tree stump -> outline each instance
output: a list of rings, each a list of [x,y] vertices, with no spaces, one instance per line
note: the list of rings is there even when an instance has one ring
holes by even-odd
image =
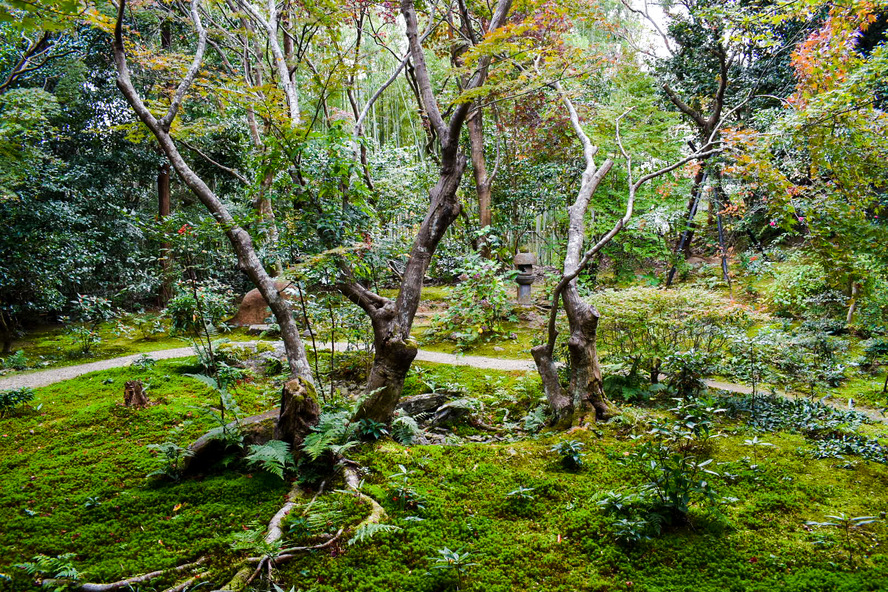
[[[305,437],[317,423],[320,413],[320,408],[317,401],[315,388],[302,378],[293,378],[284,384],[282,392],[279,417],[274,433],[274,439],[281,440],[290,444],[294,455],[298,455]]]
[[[125,383],[124,394],[124,403],[126,407],[144,408],[150,403],[145,393],[144,386],[140,380],[132,380]]]

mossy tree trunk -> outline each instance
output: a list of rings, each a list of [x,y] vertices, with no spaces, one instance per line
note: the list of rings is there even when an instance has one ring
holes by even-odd
[[[591,198],[615,163],[609,157],[598,166],[595,161],[597,150],[582,128],[575,107],[558,82],[553,87],[561,97],[569,114],[572,126],[581,143],[586,165],[576,199],[569,209],[568,239],[562,276],[553,292],[547,343],[534,347],[531,351],[543,383],[544,391],[555,418],[554,424],[560,428],[576,425],[590,415],[599,420],[610,418],[617,410],[605,395],[596,347],[597,331],[600,316],[596,308],[582,299],[577,288],[577,276],[601,250],[622,230],[632,217],[637,190],[647,181],[667,173],[689,162],[715,153],[711,138],[700,151],[688,157],[633,181],[631,158],[624,148],[620,135],[620,123],[626,113],[616,119],[616,139],[626,163],[629,191],[624,216],[584,254],[585,217]],[[570,327],[567,345],[570,361],[570,381],[566,390],[560,382],[554,358],[554,353],[558,332],[555,324],[562,303]]]

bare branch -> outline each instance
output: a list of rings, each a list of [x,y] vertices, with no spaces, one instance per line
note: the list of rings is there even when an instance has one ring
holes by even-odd
[[[207,45],[207,32],[202,23],[199,11],[200,0],[192,0],[190,10],[193,23],[198,32],[198,41],[196,51],[190,67],[177,88],[169,106],[167,113],[158,123],[163,130],[168,132],[171,124],[177,114],[185,95],[188,91],[192,84],[202,63],[203,56]]]
[[[446,138],[448,142],[441,142],[444,145],[452,144],[454,149],[458,140],[458,133],[473,103],[464,101],[456,106],[451,116],[447,136],[442,136],[442,140]],[[488,53],[480,58],[474,74],[465,88],[466,91],[473,90],[481,87],[486,79],[492,56]],[[490,21],[488,31],[494,31],[502,26],[506,20],[512,4],[512,0],[498,0],[495,10]]]
[[[410,53],[408,49],[408,53],[400,60],[399,64],[389,78],[379,87],[365,104],[356,120],[355,129],[355,136],[362,136],[363,124],[373,105],[387,88],[394,82],[403,70],[410,58]],[[424,42],[435,29],[440,22],[432,19],[429,24],[426,30],[420,38],[420,43]]]
[[[650,23],[658,34],[663,39],[666,49],[670,54],[675,55],[668,37],[660,28],[654,19],[648,14],[647,10],[642,11],[634,8],[625,0],[621,0],[622,4],[631,12],[641,16]]]
[[[401,8],[406,24],[406,33],[409,45],[409,53],[412,60],[423,106],[430,123],[443,144],[449,143],[448,138],[449,132],[443,119],[433,91],[423,49],[419,38],[417,17],[413,0],[402,0]]]
[[[663,88],[671,102],[682,112],[689,116],[702,129],[706,129],[708,122],[700,113],[692,108],[683,101],[668,84],[663,84]]]
[[[282,89],[287,99],[291,126],[298,126],[300,122],[300,110],[297,89],[292,79],[282,50],[277,38],[277,31],[279,26],[276,0],[268,0],[267,7],[269,14],[268,19],[264,18],[255,7],[246,0],[238,0],[238,4],[255,20],[266,30],[267,44],[271,51]]]
[[[235,177],[246,185],[251,185],[250,181],[240,173],[214,160],[200,150],[183,139],[177,139],[176,141],[180,143],[190,150],[194,152],[211,164]]]

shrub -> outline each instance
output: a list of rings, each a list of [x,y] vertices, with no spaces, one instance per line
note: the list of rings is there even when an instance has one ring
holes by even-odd
[[[820,266],[792,259],[790,264],[785,265],[774,271],[774,280],[764,291],[765,302],[774,314],[796,318],[838,313],[844,306],[846,299],[843,295],[832,290],[828,284],[826,275]]]
[[[692,504],[705,502],[710,512],[717,513],[719,504],[725,501],[711,485],[711,476],[718,476],[709,467],[713,459],[702,457],[701,453],[711,438],[715,436],[712,431],[712,418],[723,410],[713,407],[710,401],[681,401],[672,410],[677,416],[678,421],[656,421],[647,435],[622,462],[638,471],[645,479],[640,486],[627,492],[607,492],[597,502],[608,513],[618,518],[615,537],[624,541],[635,542],[659,534],[662,526],[685,523]]]
[[[89,355],[93,349],[101,340],[98,330],[101,323],[112,320],[117,314],[112,305],[110,300],[101,297],[88,295],[78,295],[77,299],[72,302],[72,315],[60,318],[66,326],[66,330],[81,355]]]
[[[33,389],[27,387],[23,387],[18,389],[0,391],[0,417],[5,417],[15,412],[17,407],[23,406],[33,400],[35,395]]]
[[[18,350],[7,357],[2,363],[2,367],[8,369],[19,370],[19,371],[27,369],[29,361],[23,350]]]
[[[601,313],[599,337],[605,361],[623,363],[628,367],[630,376],[642,371],[656,383],[664,360],[675,352],[692,350],[713,356],[723,350],[730,332],[747,328],[752,322],[742,307],[724,304],[720,297],[705,290],[693,288],[665,291],[652,288],[635,287],[623,290],[606,290],[595,294],[592,300]]]
[[[665,359],[663,369],[668,376],[667,383],[674,393],[681,397],[698,396],[707,387],[702,378],[712,371],[713,367],[711,354],[692,349],[684,352],[675,352]]]
[[[583,467],[583,443],[573,440],[567,440],[559,443],[551,448],[551,451],[557,453],[560,457],[560,462],[565,469],[572,470],[576,470]]]
[[[183,282],[177,284],[174,297],[168,303],[166,313],[171,318],[171,333],[188,335],[195,337],[209,329],[212,333],[215,328],[230,312],[234,301],[231,289],[214,280],[206,280],[192,286]]]
[[[158,468],[147,475],[147,477],[165,477],[173,481],[178,482],[181,477],[182,471],[182,463],[184,459],[193,455],[191,450],[168,441],[161,444],[153,444],[147,445],[148,449],[159,453],[159,464]]]
[[[481,258],[476,254],[467,258],[461,272],[468,277],[453,289],[449,298],[450,304],[447,311],[433,318],[431,327],[426,335],[431,338],[444,338],[456,341],[460,347],[466,348],[494,337],[501,336],[506,332],[501,323],[505,321],[517,321],[512,309],[512,305],[503,275],[499,274],[495,263]]]

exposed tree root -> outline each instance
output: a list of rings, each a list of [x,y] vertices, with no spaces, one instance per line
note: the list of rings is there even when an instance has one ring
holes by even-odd
[[[182,572],[199,566],[206,562],[206,557],[202,557],[191,563],[185,564],[171,569],[159,570],[115,582],[105,584],[93,583],[83,583],[73,589],[81,590],[84,592],[107,592],[129,587],[135,584],[147,582],[167,574]],[[42,587],[52,587],[57,586],[64,581],[56,579],[46,579],[42,581]],[[176,592],[176,587],[169,590]],[[197,578],[190,578],[193,580]]]
[[[163,591],[164,592],[181,592],[193,584],[202,577],[199,575],[188,579]]]
[[[271,579],[273,567],[298,557],[300,553],[332,547],[340,540],[345,532],[345,528],[340,528],[337,533],[325,541],[316,545],[284,548],[277,556],[248,557],[241,562],[242,567],[228,584],[214,592],[237,592],[243,590],[261,574],[264,568]],[[208,559],[204,556],[193,562],[169,569],[155,571],[108,584],[84,583],[75,589],[85,592],[111,592],[149,581],[168,574],[183,572],[204,564]],[[369,504],[372,509],[369,515],[359,524],[357,528],[381,522],[386,516],[386,512],[376,500],[360,491],[360,479],[354,462],[343,460],[343,472],[346,485],[355,495]],[[265,541],[269,545],[283,538],[282,522],[297,505],[296,500],[304,494],[302,490],[295,482],[283,506],[273,516],[268,525]],[[164,592],[181,592],[202,577],[198,575],[189,578],[165,590]],[[42,582],[42,587],[51,587],[60,584],[61,580],[47,579]],[[311,501],[322,493],[324,485],[323,483]]]
[[[355,492],[358,497],[371,505],[372,509],[371,514],[360,523],[357,528],[361,528],[371,524],[378,524],[386,517],[386,513],[384,509],[376,500],[360,491],[360,479],[356,469],[352,466],[343,464],[343,471],[345,482],[348,488]]]

